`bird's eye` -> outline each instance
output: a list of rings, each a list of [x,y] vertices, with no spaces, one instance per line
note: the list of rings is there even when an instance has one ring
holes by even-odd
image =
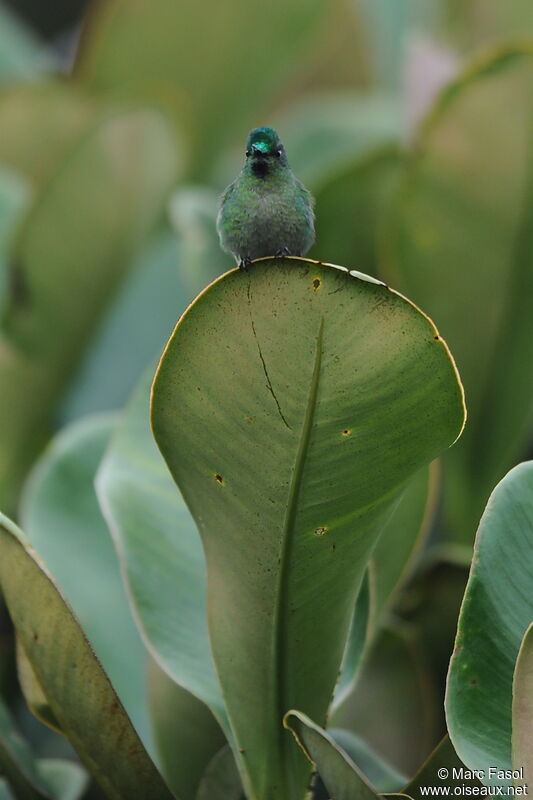
[[[246,157],[249,157],[251,155],[251,151],[250,150],[246,150]]]
[[[282,153],[282,149],[277,149],[275,153],[276,157],[281,157]]]

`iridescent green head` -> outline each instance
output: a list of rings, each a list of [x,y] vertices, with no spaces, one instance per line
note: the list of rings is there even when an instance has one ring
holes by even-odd
[[[276,131],[272,128],[268,127],[261,127],[252,130],[249,134],[246,151],[246,155],[248,159],[257,160],[264,160],[279,159],[285,162],[285,151]]]

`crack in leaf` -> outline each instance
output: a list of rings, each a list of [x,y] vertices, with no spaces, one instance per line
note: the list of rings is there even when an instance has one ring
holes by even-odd
[[[251,325],[253,333],[257,346],[259,355],[267,383],[266,382],[267,388],[271,394],[276,404],[280,416],[286,427],[290,430],[292,429],[282,411],[278,400],[273,388],[268,372],[257,334],[251,311],[251,304],[250,285],[249,283],[247,292],[250,314]]]

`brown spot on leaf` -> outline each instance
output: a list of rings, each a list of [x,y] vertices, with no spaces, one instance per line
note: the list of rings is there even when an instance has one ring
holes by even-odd
[[[220,485],[224,485],[224,480],[222,476],[218,473],[215,473],[214,478],[215,476],[215,479]]]

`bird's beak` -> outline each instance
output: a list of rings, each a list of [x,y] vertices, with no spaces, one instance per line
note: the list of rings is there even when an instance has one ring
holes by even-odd
[[[252,154],[254,156],[265,157],[267,154],[264,148],[264,146],[254,144],[251,148]]]

